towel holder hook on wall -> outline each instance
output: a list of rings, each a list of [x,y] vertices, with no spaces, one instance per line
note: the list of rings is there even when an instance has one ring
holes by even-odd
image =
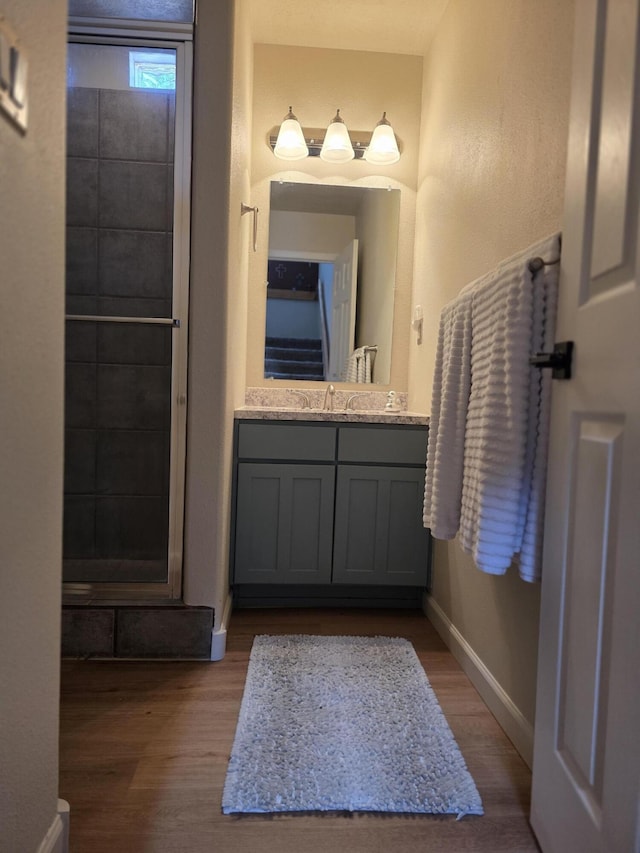
[[[541,369],[546,368],[552,368],[552,378],[557,379],[570,379],[572,374],[571,370],[574,345],[574,341],[563,341],[555,344],[552,353],[537,353],[529,358],[529,364],[534,367]]]
[[[243,216],[247,213],[253,213],[253,235],[252,244],[254,253],[257,252],[257,238],[258,216],[259,210],[257,206],[251,206],[241,202],[241,216]]]

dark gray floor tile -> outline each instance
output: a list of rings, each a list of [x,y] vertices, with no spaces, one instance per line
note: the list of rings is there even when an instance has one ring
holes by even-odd
[[[90,363],[96,361],[97,345],[97,334],[96,323],[85,321],[67,321],[65,335],[65,357],[67,362],[81,362]]]
[[[192,608],[124,609],[118,611],[116,631],[116,654],[121,657],[180,658],[210,658],[213,611],[209,609]]]
[[[65,494],[93,494],[96,489],[96,450],[97,438],[95,430],[65,429],[64,465],[64,488]]]
[[[66,294],[93,294],[97,293],[98,271],[97,230],[92,228],[67,227],[66,232]]]
[[[123,495],[166,495],[168,491],[169,457],[169,432],[116,430],[118,431],[102,431],[98,434],[97,471],[97,490],[98,494]]]
[[[171,341],[172,329],[167,326],[161,326],[126,324],[102,324],[98,331],[98,360],[103,364],[128,364],[169,365],[171,361]]]
[[[65,391],[65,425],[69,428],[93,428],[96,424],[96,365],[90,364],[67,363],[66,368]]]
[[[168,539],[168,497],[145,497],[98,497],[96,505],[96,548],[97,556],[105,558],[118,558],[146,560],[158,559],[166,556]]]
[[[156,92],[101,90],[100,95],[100,154],[102,158],[155,162],[167,162],[167,129],[169,116],[168,95]]]
[[[68,156],[85,157],[97,157],[98,153],[98,89],[70,87],[67,90],[67,152]]]
[[[172,271],[168,261],[166,250],[166,234],[161,232],[123,231],[102,229],[99,238],[99,287],[101,295],[150,298],[170,298],[172,291]]]
[[[95,498],[91,496],[67,496],[64,501],[63,526],[63,553],[65,558],[76,559],[91,559],[95,553]]]
[[[155,366],[98,365],[98,389],[97,420],[99,428],[140,429],[154,429],[165,430],[169,428],[170,420],[170,387],[171,383],[170,368]]]
[[[67,225],[74,226],[96,227],[98,219],[98,161],[69,157],[67,161],[67,183],[66,216]]]
[[[125,229],[138,229],[154,231],[165,231],[167,198],[166,165],[158,164],[111,161],[100,161],[99,225],[104,228]]]
[[[62,656],[70,658],[113,657],[114,653],[115,625],[115,611],[110,608],[62,608]]]

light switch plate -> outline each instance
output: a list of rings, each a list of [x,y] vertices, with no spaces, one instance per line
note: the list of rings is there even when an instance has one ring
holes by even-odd
[[[0,17],[0,112],[4,113],[23,133],[27,131],[28,83],[28,60],[24,49],[8,24],[4,19]]]

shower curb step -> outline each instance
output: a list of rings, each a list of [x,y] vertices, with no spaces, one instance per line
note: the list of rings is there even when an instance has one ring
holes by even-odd
[[[61,654],[64,659],[183,659],[210,660],[214,612],[212,608],[173,604],[99,605],[94,602],[90,605],[80,604],[63,605]]]

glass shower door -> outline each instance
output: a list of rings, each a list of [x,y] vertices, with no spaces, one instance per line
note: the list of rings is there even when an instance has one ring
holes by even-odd
[[[64,546],[63,575],[67,592],[116,597],[176,597],[180,596],[186,369],[187,214],[185,122],[186,63],[183,46],[135,41],[127,44],[70,43],[68,58],[67,192],[67,279]]]

